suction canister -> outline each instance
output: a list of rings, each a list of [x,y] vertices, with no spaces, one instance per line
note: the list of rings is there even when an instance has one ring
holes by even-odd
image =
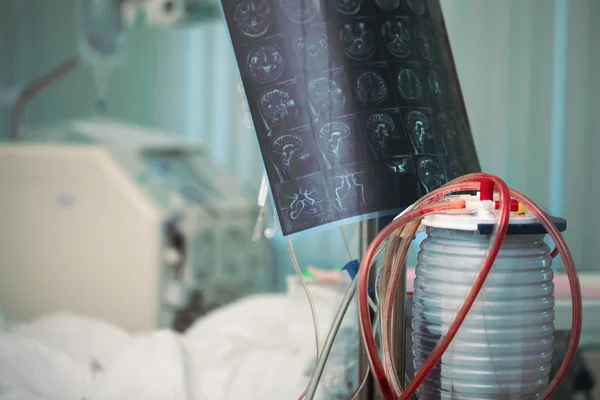
[[[539,396],[548,384],[551,366],[554,325],[554,289],[551,251],[545,240],[546,232],[543,226],[521,205],[513,201],[509,228],[497,258],[483,288],[456,336],[438,364],[416,393],[419,399],[452,399],[473,400],[496,399],[530,399]],[[447,331],[472,285],[486,255],[494,227],[497,202],[490,200],[481,201],[479,197],[465,195],[467,208],[458,212],[446,212],[429,216],[422,220],[428,237],[421,243],[414,285],[412,317],[412,359],[415,372],[421,367],[439,340]],[[552,218],[559,231],[566,230],[566,220]]]

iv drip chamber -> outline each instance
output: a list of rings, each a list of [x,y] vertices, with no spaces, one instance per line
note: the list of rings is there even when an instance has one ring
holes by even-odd
[[[117,67],[123,62],[125,53],[125,35],[121,12],[123,0],[82,0],[80,7],[80,22],[78,36],[78,44],[79,54],[83,61],[91,67],[96,91],[96,99],[95,104],[98,111],[105,111],[105,100],[111,73]]]

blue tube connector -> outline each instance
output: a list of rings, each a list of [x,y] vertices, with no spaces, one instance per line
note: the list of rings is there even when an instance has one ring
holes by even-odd
[[[358,273],[360,267],[360,263],[359,261],[355,259],[350,261],[343,266],[342,269],[343,270],[347,271],[351,279],[354,280],[356,276]],[[369,286],[369,288],[368,292],[371,293],[374,291],[373,287]]]

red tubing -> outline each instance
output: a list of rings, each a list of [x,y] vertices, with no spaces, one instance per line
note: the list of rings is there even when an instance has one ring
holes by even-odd
[[[563,261],[569,282],[572,302],[572,316],[571,333],[566,354],[560,367],[555,376],[541,396],[542,400],[549,399],[551,395],[555,392],[560,384],[567,376],[576,355],[582,328],[582,297],[580,284],[575,264],[569,249],[561,234],[552,222],[548,215],[542,210],[530,199],[517,191],[511,190],[514,197],[525,205],[528,209],[542,224],[553,240]]]
[[[480,200],[483,201],[491,201],[493,200],[494,188],[494,180],[485,179],[481,181],[480,188]]]
[[[500,219],[498,225],[496,225],[495,232],[489,249],[480,272],[477,276],[474,283],[458,313],[447,332],[437,344],[406,390],[399,399],[410,399],[435,366],[440,360],[446,350],[457,333],[480,292],[500,250],[505,236],[508,229],[510,213],[510,192],[507,186],[500,178],[490,175],[488,179],[490,180],[498,187],[500,195]],[[482,192],[485,186],[482,183]],[[486,184],[489,189],[489,183]]]
[[[359,320],[363,339],[369,358],[370,366],[379,384],[379,388],[384,399],[389,399],[393,398],[393,393],[380,358],[379,358],[377,346],[373,332],[368,301],[369,274],[375,254],[382,243],[400,226],[429,214],[451,209],[460,209],[465,207],[464,201],[448,202],[435,205],[425,205],[407,213],[396,220],[382,230],[370,245],[364,256],[359,269],[358,285],[359,313]]]
[[[559,370],[542,395],[542,399],[548,399],[566,376],[574,359],[579,342],[582,320],[582,308],[581,291],[575,265],[566,243],[546,213],[527,197],[514,190],[510,190],[501,179],[488,174],[479,173],[465,176],[455,180],[419,200],[414,206],[414,210],[407,212],[382,230],[371,243],[362,260],[358,278],[358,296],[361,332],[371,368],[384,399],[410,399],[438,362],[456,334],[482,287],[492,267],[508,228],[511,195],[526,206],[533,215],[538,218],[556,244],[553,256],[560,254],[563,260],[570,284],[573,311],[572,322],[572,330],[566,355]],[[489,189],[484,189],[491,181],[500,193],[500,214],[490,241],[490,245],[481,270],[455,319],[449,328],[448,332],[438,343],[406,390],[402,393],[396,382],[390,387],[390,381],[397,377],[385,375],[390,370],[383,367],[378,351],[372,328],[368,302],[368,281],[370,269],[374,263],[377,251],[390,235],[412,221],[418,221],[428,214],[459,206],[455,201],[445,201],[440,204],[434,204],[448,194],[459,191],[478,189],[479,183],[484,181],[489,182],[482,185],[480,192],[484,192],[484,198],[489,197]],[[404,257],[404,246],[409,246],[411,241],[402,241],[399,252]],[[394,305],[384,304],[387,309]]]

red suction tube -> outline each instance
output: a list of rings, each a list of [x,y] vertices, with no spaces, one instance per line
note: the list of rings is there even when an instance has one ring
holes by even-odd
[[[385,400],[392,399],[407,400],[411,398],[441,358],[455,336],[482,288],[490,272],[508,229],[511,204],[511,196],[524,205],[540,221],[556,244],[556,252],[561,255],[570,282],[572,305],[572,331],[566,355],[555,377],[540,397],[547,400],[556,390],[560,383],[566,376],[573,362],[580,338],[582,321],[582,304],[581,291],[574,261],[564,240],[546,213],[532,201],[520,193],[511,189],[498,177],[482,173],[476,173],[459,178],[432,192],[420,200],[408,211],[382,230],[373,241],[364,255],[358,277],[358,294],[359,318],[361,333],[371,368],[382,396]],[[414,234],[419,223],[424,216],[449,209],[464,207],[464,203],[454,200],[442,199],[447,195],[459,191],[480,189],[480,199],[493,201],[494,187],[500,194],[499,215],[482,268],[456,317],[450,326],[446,335],[442,337],[428,358],[407,388],[403,391],[395,375],[390,354],[389,332],[384,334],[384,353],[385,367],[380,358],[373,331],[368,302],[369,273],[375,260],[375,255],[380,246],[394,233]],[[391,271],[387,271],[385,277],[390,277],[387,295],[397,289],[400,274],[410,241],[402,240],[398,251],[399,257],[391,265]],[[386,295],[382,310],[388,318],[393,308],[393,299]],[[389,322],[383,318],[384,332],[389,328]]]

